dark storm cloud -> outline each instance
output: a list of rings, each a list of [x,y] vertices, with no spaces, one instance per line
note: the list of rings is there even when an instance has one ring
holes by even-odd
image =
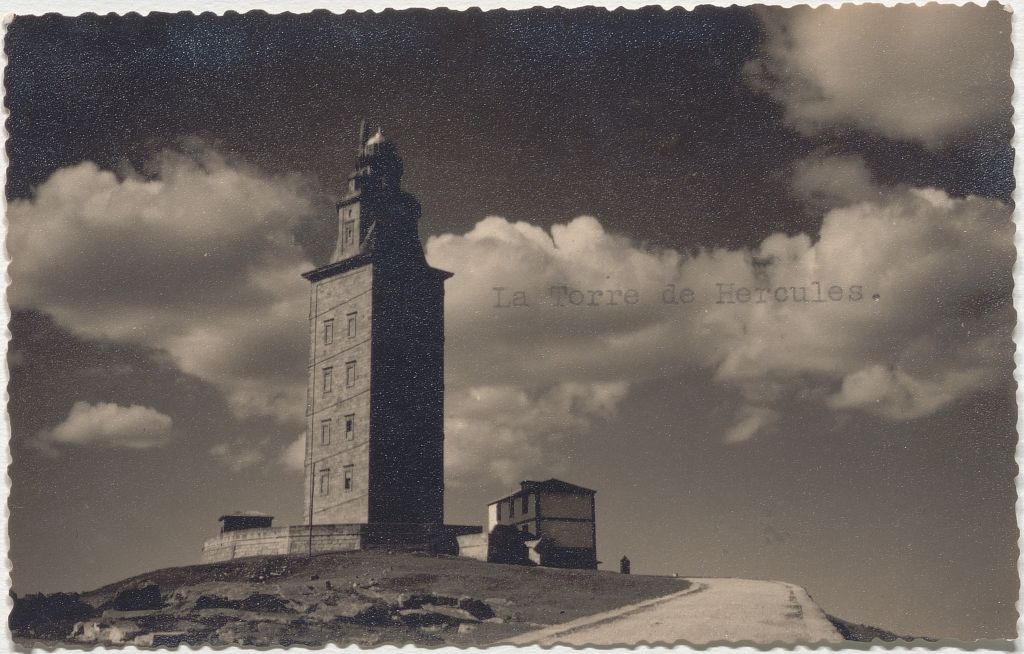
[[[466,231],[483,215],[495,214],[547,225],[584,212],[643,241],[674,247],[753,245],[774,231],[814,231],[820,218],[777,189],[784,184],[792,162],[825,143],[837,153],[866,150],[870,165],[885,183],[904,181],[1006,198],[1012,185],[1006,133],[935,151],[891,144],[857,131],[840,137],[800,136],[782,123],[784,108],[748,87],[742,68],[760,54],[760,21],[746,9],[703,9],[693,11],[650,9],[632,12],[591,9],[508,12],[387,11],[380,14],[240,15],[18,18],[11,26],[7,48],[12,63],[7,75],[11,161],[8,195],[22,198],[57,168],[89,159],[112,169],[125,159],[139,169],[152,153],[186,135],[203,135],[221,150],[240,154],[269,171],[302,171],[314,176],[325,194],[336,194],[348,170],[357,119],[370,114],[401,143],[411,188],[424,203],[427,232]],[[223,38],[223,52],[211,42]]]

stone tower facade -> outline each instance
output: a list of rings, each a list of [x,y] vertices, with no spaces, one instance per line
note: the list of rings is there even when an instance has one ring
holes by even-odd
[[[365,123],[361,124],[354,172],[349,175],[346,195],[338,204],[338,242],[330,263],[303,275],[311,282],[305,473],[305,523],[315,525],[341,524],[442,526],[443,522],[444,282],[452,274],[427,265],[417,228],[421,210],[418,201],[399,187],[404,165],[393,144],[378,130],[371,135]]]

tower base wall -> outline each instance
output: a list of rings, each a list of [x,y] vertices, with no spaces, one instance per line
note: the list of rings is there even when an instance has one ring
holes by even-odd
[[[415,524],[327,524],[314,526],[296,525],[285,527],[240,530],[223,533],[204,542],[200,563],[211,563],[257,556],[317,554],[368,549],[381,549],[411,551],[424,551],[437,554],[458,555],[457,536],[482,532],[480,527],[459,525]]]

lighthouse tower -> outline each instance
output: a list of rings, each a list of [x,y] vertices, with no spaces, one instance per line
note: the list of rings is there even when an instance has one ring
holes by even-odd
[[[379,547],[404,548],[450,554],[459,552],[458,537],[481,533],[481,527],[443,524],[444,283],[452,274],[427,265],[417,228],[421,208],[415,198],[401,190],[403,163],[393,144],[378,130],[371,133],[364,120],[359,129],[359,145],[343,199],[338,204],[338,240],[330,262],[303,275],[310,282],[308,380],[303,524],[272,528],[270,516],[235,513],[238,524],[203,542],[202,563],[259,555],[308,554]]]
[[[444,283],[452,274],[427,265],[416,227],[421,213],[418,201],[400,188],[404,164],[392,142],[379,129],[371,133],[364,120],[359,129],[359,145],[345,195],[338,205],[338,242],[330,263],[302,275],[311,282],[309,314],[309,351],[305,472],[305,524],[310,525],[346,524],[439,527],[443,524]]]

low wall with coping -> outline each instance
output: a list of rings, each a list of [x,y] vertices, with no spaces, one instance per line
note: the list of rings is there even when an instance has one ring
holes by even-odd
[[[239,530],[222,533],[204,542],[200,563],[211,563],[256,556],[337,552],[374,548],[389,549],[424,550],[437,553],[454,554],[458,552],[457,536],[480,531],[480,527],[453,525],[407,524],[329,524],[310,527],[303,525]]]
[[[457,539],[459,550],[458,555],[461,557],[474,559],[482,561],[488,561],[489,547],[489,541],[488,534],[480,533],[475,534],[459,535]]]

